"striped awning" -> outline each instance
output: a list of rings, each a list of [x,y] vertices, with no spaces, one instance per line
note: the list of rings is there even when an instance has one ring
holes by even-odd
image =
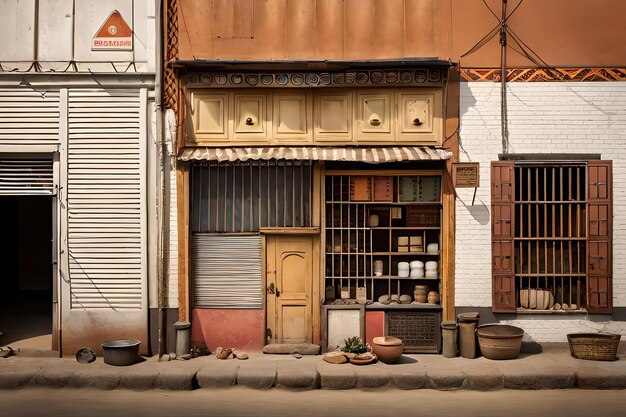
[[[184,148],[177,159],[184,161],[203,160],[225,162],[278,159],[289,160],[347,161],[352,162],[381,163],[407,161],[432,160],[445,160],[452,157],[452,153],[447,149],[423,146],[404,146],[400,147],[272,147],[240,147],[218,148]]]

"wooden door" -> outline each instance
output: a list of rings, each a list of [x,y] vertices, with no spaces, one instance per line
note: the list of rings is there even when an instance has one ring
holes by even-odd
[[[291,235],[283,236],[277,235],[275,236],[268,236],[266,248],[267,258],[266,292],[267,312],[267,325],[271,333],[272,341],[283,343],[291,343],[312,342],[312,296],[313,274],[313,238],[309,236],[299,236]]]

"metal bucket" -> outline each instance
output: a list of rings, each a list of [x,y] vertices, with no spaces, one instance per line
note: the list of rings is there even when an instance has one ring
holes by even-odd
[[[106,341],[101,344],[104,355],[104,361],[106,364],[118,366],[126,366],[131,365],[137,362],[139,358],[138,352],[139,350],[140,341],[132,339],[125,340],[118,340]]]

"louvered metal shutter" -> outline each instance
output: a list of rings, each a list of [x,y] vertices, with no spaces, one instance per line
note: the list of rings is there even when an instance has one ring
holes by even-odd
[[[38,91],[28,88],[18,89],[0,89],[0,144],[7,145],[30,145],[55,144],[59,142],[59,90],[43,91]]]
[[[53,195],[54,189],[53,162],[51,158],[46,159],[27,157],[9,158],[0,156],[0,195]]]
[[[262,260],[261,255],[261,237],[257,235],[221,235],[196,233],[192,237],[192,255],[193,293],[194,307],[215,308],[262,308],[261,275]]]
[[[136,90],[70,90],[68,101],[68,167],[67,176],[69,265],[72,308],[125,308],[142,309],[142,287],[145,275],[145,198],[143,193],[145,154],[145,95]]]

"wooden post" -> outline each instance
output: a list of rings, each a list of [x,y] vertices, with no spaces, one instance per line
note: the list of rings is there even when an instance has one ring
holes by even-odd
[[[441,302],[443,310],[443,320],[451,320],[455,318],[455,209],[456,197],[452,179],[453,162],[458,162],[459,156],[458,132],[459,124],[459,107],[460,93],[459,74],[456,68],[450,68],[448,72],[448,83],[444,93],[444,136],[443,147],[452,151],[453,157],[446,161],[445,168],[442,179],[442,205],[443,209],[441,258],[442,264],[442,289]]]
[[[178,241],[178,288],[179,310],[179,321],[190,321],[189,282],[190,259],[189,252],[189,164],[178,163],[176,172],[177,192],[177,219]]]

